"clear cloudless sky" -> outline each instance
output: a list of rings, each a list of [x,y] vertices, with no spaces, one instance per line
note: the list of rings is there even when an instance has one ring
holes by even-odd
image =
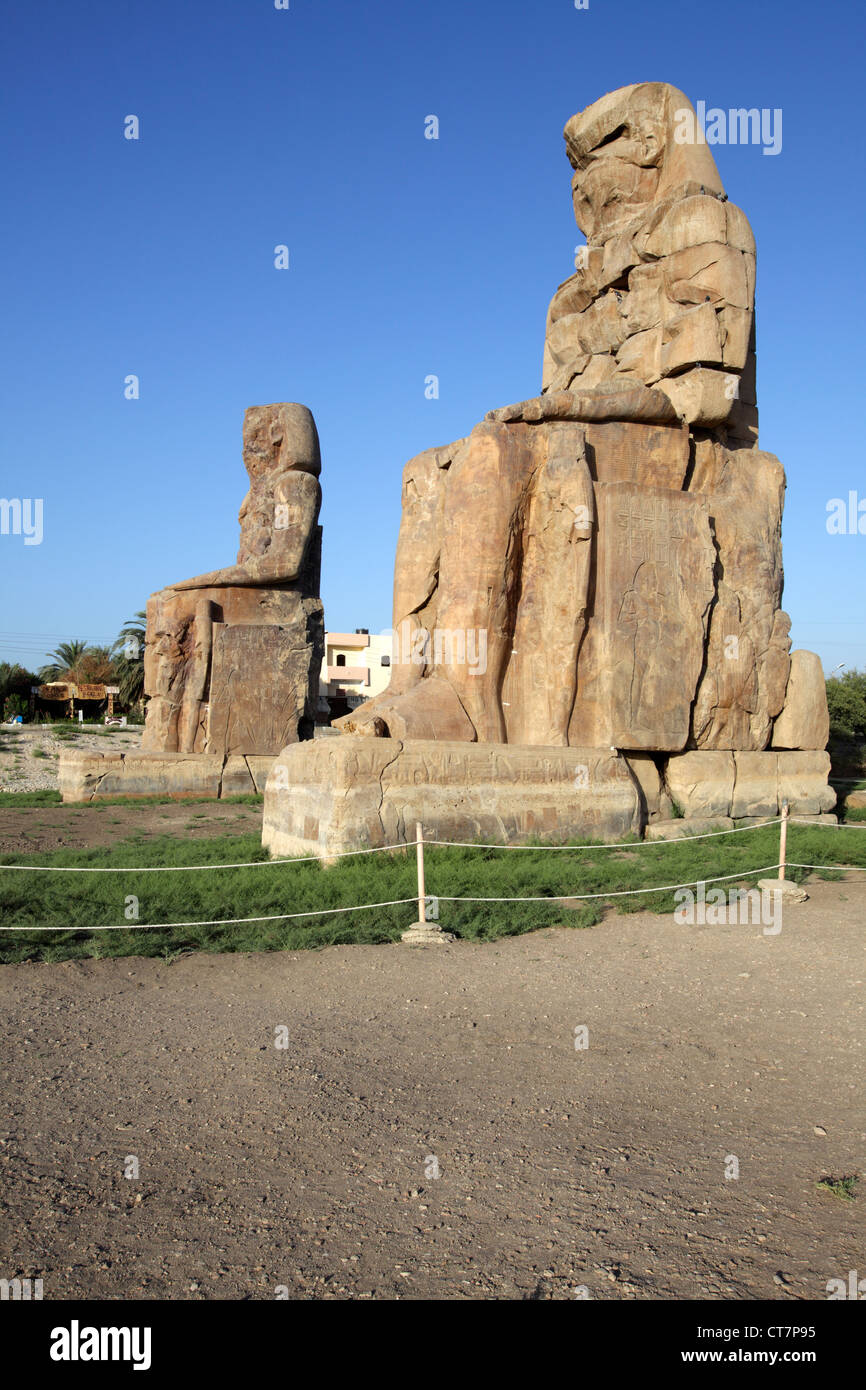
[[[780,456],[789,476],[783,542],[793,644],[818,650],[826,667],[866,665],[866,535],[828,535],[827,501],[854,492],[866,502],[862,434],[864,195],[862,128],[864,8],[859,0],[729,0],[723,5],[637,0],[525,0],[293,0],[285,11],[269,0],[92,0],[85,4],[16,2],[4,5],[0,144],[3,199],[0,496],[44,499],[43,543],[0,535],[0,658],[36,667],[64,637],[107,641],[156,588],[234,561],[245,478],[240,449],[244,408],[282,400],[305,402],[316,416],[323,451],[323,600],[330,629],[388,627],[403,464],[417,451],[464,436],[488,409],[538,393],[547,302],[572,269],[576,244],[563,123],[605,92],[635,81],[668,80],[708,106],[782,108],[784,145],[776,157],[749,145],[713,149],[730,199],[744,209],[758,238],[758,381],[762,446]],[[127,374],[140,377],[140,400],[123,398]],[[124,139],[124,118],[139,117],[140,140]],[[289,246],[290,269],[274,268],[276,245]],[[440,139],[424,139],[426,116],[439,117]],[[440,377],[439,400],[424,398],[429,373]]]

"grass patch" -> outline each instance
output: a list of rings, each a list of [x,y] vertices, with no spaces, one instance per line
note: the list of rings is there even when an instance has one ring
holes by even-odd
[[[416,916],[412,902],[373,910],[338,912],[329,909],[415,897],[416,887],[415,853],[361,855],[324,870],[318,863],[270,864],[257,833],[188,840],[172,835],[136,836],[108,848],[3,856],[0,863],[124,868],[124,873],[86,874],[0,873],[2,927],[53,927],[55,931],[0,931],[0,961],[131,955],[164,956],[191,950],[227,952],[318,948],[329,944],[394,942]],[[758,876],[746,871],[772,865],[778,855],[778,826],[715,839],[638,844],[621,854],[584,841],[581,852],[547,851],[538,846],[518,851],[426,847],[427,892],[446,897],[539,898],[536,902],[440,902],[440,925],[464,939],[491,940],[552,925],[592,926],[610,906],[621,912],[673,912],[676,902],[668,886],[734,874],[724,888],[754,886]],[[789,855],[795,861],[866,866],[865,836],[809,826],[789,826]],[[141,924],[208,922],[298,912],[323,914],[283,921],[127,929],[122,925],[135,897]],[[264,867],[160,874],[136,872],[139,867],[194,864],[214,865],[239,861],[261,863]],[[615,895],[638,887],[657,890],[621,897]],[[807,873],[791,868],[788,876],[802,881]],[[102,924],[121,928],[113,931],[92,931]],[[575,900],[567,905],[551,899],[565,896]],[[823,869],[822,876],[836,877],[834,869]],[[582,902],[581,894],[602,895]]]
[[[55,790],[40,790],[27,792],[0,792],[0,808],[26,809],[32,807],[57,806],[62,805],[60,792]]]
[[[816,1185],[818,1189],[829,1193],[836,1198],[843,1201],[850,1201],[855,1199],[857,1195],[857,1189],[860,1179],[856,1174],[839,1178],[827,1177],[820,1179]]]

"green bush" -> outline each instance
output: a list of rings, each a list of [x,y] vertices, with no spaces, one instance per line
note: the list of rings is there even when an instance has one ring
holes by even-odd
[[[866,744],[866,671],[850,670],[838,677],[832,676],[826,682],[827,696],[830,719],[830,734],[831,740],[852,744]]]
[[[17,693],[13,693],[6,696],[3,702],[3,718],[7,720],[19,715],[26,716],[29,709],[29,700],[24,696]]]
[[[31,687],[37,683],[37,677],[19,665],[0,661],[0,709],[4,709],[8,696],[20,696],[24,702],[24,709],[17,708],[11,712],[15,713],[26,713],[29,706],[29,695]]]

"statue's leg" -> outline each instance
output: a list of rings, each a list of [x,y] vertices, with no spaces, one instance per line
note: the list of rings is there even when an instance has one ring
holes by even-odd
[[[578,426],[559,426],[549,433],[549,457],[535,475],[525,528],[519,604],[512,651],[503,688],[508,743],[563,746],[568,744],[568,728],[576,692],[578,652],[585,632],[593,550],[594,518],[593,484],[585,457],[583,432]]]
[[[207,694],[212,649],[213,629],[213,606],[209,599],[198,600],[193,621],[193,654],[186,673],[186,678],[178,725],[178,752],[189,753],[196,751],[195,744],[201,720],[201,709]]]
[[[532,426],[485,422],[472,432],[465,450],[451,468],[446,493],[436,630],[433,634],[433,670],[452,686],[482,742],[505,742],[507,734],[502,703],[502,682],[511,656],[523,553],[523,530],[531,480],[537,464],[537,441]]]

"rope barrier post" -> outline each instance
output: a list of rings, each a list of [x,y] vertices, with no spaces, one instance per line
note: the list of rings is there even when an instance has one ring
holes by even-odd
[[[426,898],[424,864],[423,826],[421,822],[416,822],[416,842],[419,918],[419,924],[426,925]]]
[[[427,921],[423,828],[422,824],[419,820],[416,824],[416,843],[418,902],[418,920],[407,930],[401,934],[401,940],[406,943],[415,945],[426,944],[446,944],[454,940],[453,935],[442,931],[437,922],[433,923]]]
[[[786,800],[781,807],[779,862],[776,879],[763,879],[758,881],[757,887],[762,893],[771,892],[777,895],[777,903],[802,903],[808,900],[809,895],[799,884],[786,878],[787,832],[790,808]]]

